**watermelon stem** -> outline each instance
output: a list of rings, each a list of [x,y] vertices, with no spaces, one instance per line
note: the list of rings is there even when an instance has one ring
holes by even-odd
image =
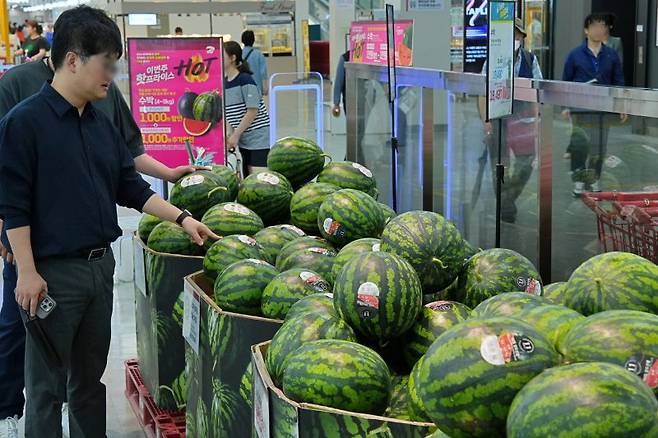
[[[438,258],[434,258],[433,257],[432,262],[435,263],[439,264],[442,269],[446,269],[446,265],[439,259]]]
[[[227,188],[222,186],[219,186],[208,192],[207,197],[210,198],[213,194],[219,190],[223,191],[227,191],[228,190]]]
[[[333,159],[330,155],[326,154],[321,154],[320,156],[324,157],[329,159],[329,163],[326,164],[330,164],[333,160]]]

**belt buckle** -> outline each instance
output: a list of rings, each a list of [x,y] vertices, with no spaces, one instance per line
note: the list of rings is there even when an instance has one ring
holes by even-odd
[[[107,248],[98,248],[90,251],[88,258],[88,261],[94,261],[102,259],[106,254],[107,250]]]

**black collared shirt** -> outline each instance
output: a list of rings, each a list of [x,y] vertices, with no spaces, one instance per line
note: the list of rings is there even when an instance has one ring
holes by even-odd
[[[40,258],[66,254],[116,240],[121,234],[117,219],[116,204],[140,210],[154,192],[135,170],[134,163],[125,143],[107,117],[88,104],[82,114],[48,84],[44,84],[40,92],[19,104],[0,121],[0,210],[3,214],[7,230],[30,225],[34,258]]]

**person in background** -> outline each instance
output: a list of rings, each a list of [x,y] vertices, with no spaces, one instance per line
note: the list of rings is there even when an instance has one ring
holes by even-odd
[[[45,436],[61,437],[61,406],[64,387],[68,398],[71,437],[104,437],[106,432],[106,393],[101,378],[106,367],[111,334],[114,260],[109,244],[122,234],[118,225],[116,204],[146,212],[167,221],[178,223],[196,244],[203,245],[208,238],[218,239],[207,227],[157,196],[138,174],[127,146],[107,116],[89,103],[106,97],[123,49],[123,42],[118,27],[102,10],[84,7],[71,10],[69,16],[59,27],[54,40],[52,64],[55,70],[52,83],[44,83],[38,94],[20,103],[0,121],[0,212],[4,221],[3,242],[11,247],[18,271],[15,299],[24,312],[34,318],[39,302],[46,296],[51,296],[57,304],[48,317],[37,320],[60,362],[45,356],[39,341],[31,335],[27,336],[25,360],[27,405],[25,427],[26,438]],[[44,136],[43,125],[49,128]]]
[[[262,96],[256,84],[248,63],[243,60],[241,47],[236,41],[229,41],[224,44],[224,68],[225,82],[224,89],[226,118],[229,135],[227,142],[230,151],[238,148],[242,156],[243,176],[256,172],[260,168],[265,168],[267,164],[267,156],[270,148],[269,127],[269,119]]]
[[[47,40],[39,34],[40,25],[34,20],[27,21],[27,27],[28,35],[25,39],[22,45],[22,49],[17,52],[17,55],[25,55],[27,62],[40,60],[45,57],[49,47]]]
[[[574,185],[572,194],[577,198],[587,189],[596,192],[601,191],[600,179],[607,148],[610,117],[607,113],[565,109],[562,116],[566,119],[572,118],[572,137],[565,156],[571,159],[571,174]],[[608,86],[624,86],[624,77],[621,61],[616,51],[604,44],[608,28],[609,14],[594,13],[587,16],[584,23],[585,41],[570,52],[565,63],[562,80]],[[627,119],[627,114],[619,114],[623,124]],[[590,142],[583,142],[582,138],[588,138]]]
[[[21,44],[25,41],[24,28],[25,27],[21,25],[16,28],[16,35],[18,38]]]
[[[605,33],[603,39],[603,43],[617,52],[623,69],[624,58],[623,53],[623,47],[622,38],[613,36],[611,34],[615,26],[617,18],[615,14],[611,13],[606,13],[606,28]]]
[[[17,275],[12,255],[0,242],[0,254],[4,260],[3,279],[3,298],[0,313],[0,434],[11,425],[12,429],[23,412],[24,399],[23,395],[24,383],[23,362],[24,364],[25,331],[14,296]],[[107,97],[92,104],[95,109],[109,117],[122,139],[127,145],[134,160],[137,171],[172,183],[199,168],[189,165],[170,168],[146,154],[141,133],[133,118],[129,108],[116,85],[111,83],[108,90]],[[0,79],[0,119],[22,101],[38,93],[45,82],[53,80],[54,70],[51,58],[47,58],[41,61],[19,65],[6,72]],[[73,9],[62,13],[55,24],[54,30],[71,16]],[[0,219],[0,229],[4,225]]]
[[[174,31],[175,36],[183,36],[183,29],[180,27],[176,27]]]
[[[254,47],[255,39],[254,31],[247,30],[242,33],[241,40],[244,46],[243,53],[243,60],[248,63],[253,74],[254,80],[261,95],[266,96],[268,93],[268,81],[267,60],[261,51]]]
[[[516,203],[528,182],[533,172],[533,164],[536,158],[538,123],[538,108],[536,104],[522,101],[514,101],[514,113],[503,121],[504,142],[503,146],[502,162],[509,170],[505,176],[501,196],[501,220],[510,223],[516,223],[517,209]],[[534,79],[543,79],[543,77],[537,57],[523,47],[528,34],[520,17],[515,19],[515,36],[514,47],[515,53],[514,76],[519,78]],[[486,143],[494,181],[494,189],[496,186],[497,142],[499,137],[497,133],[498,125],[487,121],[485,125]],[[486,112],[484,99],[480,99],[480,113],[484,116]],[[487,153],[480,159],[486,163]],[[483,73],[486,73],[487,66],[485,62]],[[509,166],[513,161],[513,167]]]
[[[333,105],[334,103],[332,114],[336,117],[340,116],[341,111],[340,106],[342,100],[343,110],[346,114],[345,79],[346,75],[345,70],[345,63],[350,61],[350,51],[348,50],[340,56],[339,59],[336,70],[335,80],[333,86]]]

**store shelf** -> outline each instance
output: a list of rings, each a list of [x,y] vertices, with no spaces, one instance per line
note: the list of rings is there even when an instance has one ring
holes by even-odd
[[[140,424],[148,438],[185,438],[185,412],[172,412],[163,410],[157,407],[151,395],[144,384],[138,364],[137,360],[133,359],[125,361],[125,369],[126,385],[125,394]]]

